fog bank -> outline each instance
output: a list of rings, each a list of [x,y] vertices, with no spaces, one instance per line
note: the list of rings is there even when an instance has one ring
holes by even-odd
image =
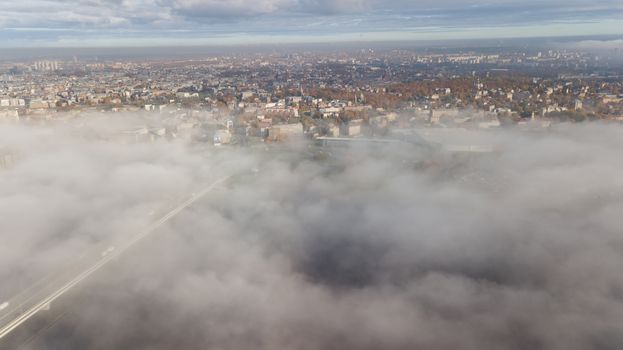
[[[78,253],[109,242],[121,242],[181,198],[224,175],[245,174],[216,189],[139,246],[96,275],[77,293],[66,316],[28,345],[28,349],[250,349],[620,349],[623,345],[623,234],[623,165],[619,159],[623,143],[622,126],[588,124],[560,126],[548,133],[497,131],[477,135],[496,150],[479,156],[428,153],[399,144],[382,150],[354,149],[343,158],[315,160],[304,145],[291,146],[290,151],[240,148],[220,149],[175,142],[123,144],[79,136],[72,128],[0,126],[0,147],[19,155],[13,167],[0,171],[0,233],[0,279],[0,299],[9,297],[40,277],[62,267]]]

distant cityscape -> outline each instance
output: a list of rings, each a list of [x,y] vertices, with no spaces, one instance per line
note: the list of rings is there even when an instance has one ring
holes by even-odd
[[[0,63],[0,120],[22,123],[51,123],[89,116],[95,112],[107,114],[138,112],[145,120],[115,136],[131,140],[153,140],[159,138],[181,138],[221,145],[255,142],[279,142],[295,136],[318,137],[373,137],[387,135],[389,130],[416,128],[445,128],[490,129],[503,127],[546,128],[556,123],[598,120],[613,122],[623,122],[623,65],[614,60],[587,52],[567,50],[460,50],[354,49],[350,51],[271,53],[239,53],[180,59],[148,58],[108,59],[74,56],[69,59],[38,59],[31,61],[4,61]]]

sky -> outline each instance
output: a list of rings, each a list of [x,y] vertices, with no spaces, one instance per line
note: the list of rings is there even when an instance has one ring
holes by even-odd
[[[287,147],[291,152],[265,152],[232,148],[210,151],[177,140],[122,144],[105,140],[142,121],[135,115],[93,115],[53,126],[0,125],[0,148],[20,155],[13,166],[0,172],[0,233],[0,303],[45,276],[87,255],[132,239],[141,228],[198,189],[227,174],[248,174],[238,180],[219,187],[92,276],[49,310],[62,315],[32,340],[23,350],[126,349],[348,349],[499,350],[532,349],[573,350],[623,348],[623,260],[622,249],[623,171],[619,156],[623,143],[623,126],[610,124],[570,124],[557,126],[555,132],[529,133],[507,129],[494,132],[456,134],[458,130],[429,130],[423,135],[443,143],[468,142],[471,137],[495,148],[496,153],[471,158],[469,164],[443,153],[429,155],[423,147],[395,146],[345,149],[344,162],[314,161],[293,143]],[[428,166],[408,165],[420,157]]]
[[[450,40],[454,39],[597,35],[623,35],[623,0],[540,0],[501,0],[495,1],[473,0],[396,0],[392,1],[372,0],[75,0],[26,0],[22,1],[0,0],[0,40],[5,47],[124,46],[215,45],[259,44],[358,41]]]

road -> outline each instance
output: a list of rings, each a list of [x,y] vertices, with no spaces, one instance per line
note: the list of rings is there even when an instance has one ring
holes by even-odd
[[[0,340],[8,335],[35,315],[42,310],[49,309],[51,303],[80,283],[114,259],[118,257],[130,248],[153,233],[161,226],[173,218],[220,185],[228,180],[233,176],[227,176],[217,180],[201,190],[194,193],[184,201],[169,211],[159,219],[142,230],[120,246],[108,246],[104,249],[99,249],[80,258],[78,262],[59,273],[49,276],[7,301],[0,301]]]

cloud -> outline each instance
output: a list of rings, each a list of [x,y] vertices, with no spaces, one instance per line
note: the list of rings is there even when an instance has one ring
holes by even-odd
[[[554,0],[536,2],[508,0],[495,2],[442,0],[438,1],[416,1],[400,0],[391,2],[375,0],[261,0],[257,1],[243,0],[118,0],[113,2],[89,0],[74,1],[54,0],[30,0],[19,2],[0,0],[3,11],[0,15],[0,25],[6,28],[17,27],[43,27],[55,26],[67,28],[83,26],[95,29],[116,28],[129,28],[188,27],[195,26],[197,22],[209,25],[215,21],[239,19],[244,22],[259,16],[273,16],[272,21],[291,16],[324,16],[328,15],[359,16],[381,19],[387,24],[391,24],[395,19],[394,15],[437,15],[441,20],[432,24],[441,26],[458,25],[469,23],[499,24],[497,16],[516,23],[527,22],[620,17],[623,8],[619,2],[605,0],[595,1],[590,4],[577,0],[565,2]],[[418,22],[406,23],[402,21],[399,25],[417,26]],[[516,16],[517,12],[525,14],[521,18]]]
[[[600,0],[589,3],[577,0],[563,2],[558,0],[536,1],[503,0],[498,2],[445,0],[436,1],[324,0],[120,0],[111,1],[91,0],[70,1],[62,0],[27,0],[19,2],[0,0],[0,37],[9,47],[32,46],[114,46],[118,43],[135,46],[163,46],[180,43],[203,44],[224,35],[232,37],[226,43],[290,42],[297,37],[299,42],[318,41],[339,41],[332,38],[342,35],[358,40],[382,34],[379,41],[393,40],[438,39],[430,32],[445,32],[448,38],[461,39],[465,37],[520,37],[552,32],[551,36],[621,34],[615,30],[623,18],[623,5],[617,1]],[[553,25],[564,26],[556,31],[548,27]],[[314,25],[318,23],[327,23],[330,25]]]
[[[365,0],[349,0],[341,1],[319,0],[299,0],[299,6],[302,11],[308,11],[313,13],[328,14],[359,14],[373,9],[373,2]]]
[[[554,132],[535,135],[508,131],[475,135],[498,151],[481,157],[464,158],[406,148],[351,149],[334,160],[316,161],[295,148],[288,151],[202,150],[179,143],[129,144],[90,140],[57,128],[0,127],[1,147],[18,151],[22,157],[14,168],[0,173],[0,208],[7,214],[1,222],[0,269],[4,290],[20,289],[33,276],[60,266],[76,252],[114,240],[124,240],[149,220],[148,213],[222,174],[239,172],[261,163],[260,170],[213,192],[124,257],[100,272],[63,306],[68,315],[30,344],[30,349],[73,349],[148,348],[153,349],[240,348],[339,349],[553,349],[620,348],[621,300],[623,294],[621,222],[623,175],[619,160],[623,128],[612,125],[587,124],[558,127]],[[449,143],[442,134],[436,138]]]
[[[143,24],[161,20],[172,20],[169,9],[158,5],[153,1],[130,1],[126,0],[112,1],[95,1],[33,0],[18,2],[1,0],[0,4],[3,8],[0,18],[0,25],[5,28],[10,27],[38,27],[42,28],[50,27],[70,29],[77,28],[101,29],[125,27]]]
[[[293,5],[293,0],[261,0],[257,1],[241,0],[235,0],[231,1],[225,0],[176,0],[167,5],[182,15],[193,17],[246,17],[250,16],[274,13]]]

